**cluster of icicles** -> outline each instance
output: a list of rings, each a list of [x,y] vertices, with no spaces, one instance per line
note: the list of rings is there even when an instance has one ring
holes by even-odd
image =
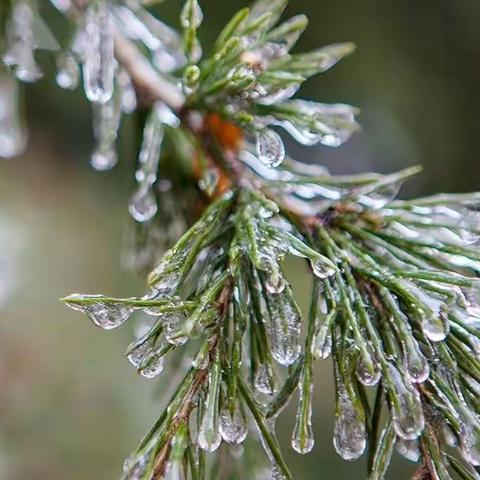
[[[72,15],[75,30],[68,44],[57,53],[57,85],[65,89],[76,89],[83,77],[83,89],[88,100],[92,103],[93,127],[96,145],[91,157],[91,166],[100,171],[111,169],[118,161],[115,145],[123,113],[132,113],[137,107],[136,93],[129,74],[116,62],[114,52],[114,38],[116,30],[132,41],[142,43],[150,53],[149,61],[160,74],[169,74],[182,69],[188,62],[181,35],[145,10],[139,0],[127,0],[121,3],[99,0],[92,3],[81,16]],[[296,140],[306,145],[322,144],[339,147],[358,128],[354,118],[355,109],[347,105],[328,105],[302,100],[288,100],[298,89],[300,84],[273,92],[258,82],[253,90],[243,92],[260,104],[273,107],[280,102],[281,110],[255,118],[253,135],[255,155],[264,166],[271,167],[279,165],[285,157],[285,148],[280,135],[268,126],[273,125],[286,129]],[[36,0],[16,0],[13,5],[7,28],[6,49],[2,58],[8,69],[0,70],[0,157],[12,157],[22,152],[26,144],[26,130],[19,105],[19,88],[14,76],[22,82],[34,82],[42,77],[42,72],[35,60],[35,50],[60,50],[59,44],[38,15]],[[179,120],[165,104],[156,103],[145,125],[137,172],[135,176],[138,186],[129,204],[129,212],[138,222],[146,222],[152,219],[158,209],[155,191],[161,147],[165,126],[179,127]],[[249,53],[263,62],[265,68],[273,62],[285,57],[298,38],[299,33],[279,37]],[[353,49],[349,43],[323,48],[304,59],[320,71],[325,71]],[[203,17],[198,3],[194,2],[193,21],[183,9],[181,20],[182,28],[189,28],[191,21],[198,27]],[[241,86],[250,69],[233,67],[228,76]],[[56,8],[68,15],[74,7],[72,0],[51,0]],[[180,91],[193,93],[187,75],[183,80],[170,77],[173,86],[176,81]],[[265,13],[265,2],[259,2],[260,7],[252,9],[251,21]],[[248,44],[255,44],[256,38],[254,34],[242,40]],[[201,57],[201,50],[198,45],[195,61]],[[233,97],[229,102],[244,101]],[[293,117],[287,112],[302,113]],[[295,16],[290,23],[297,21]]]
[[[182,240],[166,254],[150,277],[152,290],[143,298],[118,300],[103,297],[76,295],[66,299],[69,305],[88,314],[95,324],[106,329],[117,328],[138,308],[159,319],[148,333],[132,344],[128,351],[129,361],[146,377],[151,378],[163,371],[166,354],[202,332],[203,326],[212,324],[216,314],[210,303],[224,280],[225,250],[238,248],[247,253],[254,268],[247,276],[250,280],[236,294],[249,312],[261,312],[256,328],[266,328],[271,356],[279,366],[295,368],[310,357],[324,359],[333,354],[337,397],[334,442],[337,452],[348,461],[362,456],[367,446],[366,413],[359,397],[356,382],[368,388],[381,384],[389,405],[392,424],[385,427],[385,435],[396,435],[397,451],[414,462],[420,459],[419,439],[426,425],[425,409],[439,412],[448,421],[443,428],[445,440],[450,446],[459,442],[463,457],[472,465],[480,465],[480,426],[475,397],[480,391],[478,356],[480,349],[480,308],[478,302],[478,280],[453,271],[467,267],[480,273],[480,254],[474,249],[479,240],[478,195],[432,197],[410,202],[393,202],[377,212],[386,224],[381,232],[353,226],[347,231],[340,228],[322,229],[315,244],[308,246],[282,222],[275,205],[260,197],[247,200],[226,225],[234,224],[236,233],[230,246],[210,246],[201,250],[191,270],[201,269],[197,293],[184,301],[173,295],[185,273],[185,262],[196,241],[225,223],[224,212],[230,200],[224,199],[215,204],[193,228],[196,236]],[[248,430],[242,404],[236,404],[234,415],[219,408],[221,365],[209,364],[207,340],[193,360],[194,368],[209,369],[209,388],[197,442],[206,451],[215,451],[223,440],[236,445],[245,439]],[[307,332],[289,286],[281,271],[280,262],[287,253],[310,259],[313,272],[321,284],[315,304],[314,322]],[[277,374],[265,357],[245,346],[244,365],[256,364],[252,383],[271,423],[284,407],[268,410],[284,387],[278,385]],[[299,453],[308,453],[314,446],[312,423],[312,382],[306,378],[308,369],[304,366],[298,378],[299,406],[291,447]],[[375,316],[369,294],[361,294],[356,281],[357,275],[380,284],[378,295],[388,318]],[[449,272],[436,270],[438,259],[449,264]]]

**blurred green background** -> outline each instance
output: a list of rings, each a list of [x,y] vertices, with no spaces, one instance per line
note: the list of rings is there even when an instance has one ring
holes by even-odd
[[[142,280],[120,269],[122,238],[128,221],[126,207],[131,188],[135,149],[131,125],[126,122],[120,144],[121,162],[114,171],[100,174],[89,168],[89,153],[93,144],[89,108],[80,90],[72,93],[57,89],[52,78],[54,61],[44,55],[41,63],[49,74],[41,82],[25,89],[31,138],[28,150],[21,158],[0,162],[0,478],[10,480],[106,480],[118,478],[123,459],[160,410],[159,394],[172,382],[168,376],[155,382],[139,379],[122,355],[132,335],[132,325],[108,334],[93,327],[84,317],[64,308],[57,299],[72,292],[105,293],[120,296],[142,292]],[[421,162],[425,168],[424,174],[404,188],[404,195],[480,189],[480,163],[478,157],[480,94],[480,3],[476,0],[292,0],[287,13],[306,12],[311,23],[298,48],[304,49],[349,39],[357,44],[358,52],[329,72],[309,82],[299,95],[326,102],[349,102],[361,108],[363,130],[338,151],[325,148],[304,149],[289,143],[290,152],[298,159],[325,164],[334,172],[391,171]],[[318,364],[315,404],[316,447],[309,457],[295,456],[288,448],[293,412],[291,408],[280,424],[285,449],[298,479],[364,479],[363,462],[346,463],[334,454],[331,438],[333,423],[333,388],[329,362]],[[207,46],[232,12],[247,2],[237,1],[204,0],[205,20],[201,35]],[[156,8],[162,18],[175,25],[180,2],[171,0]],[[412,467],[398,460],[386,478],[395,480],[408,478]],[[43,0],[42,12],[52,25],[62,26],[61,17]],[[293,264],[289,269],[306,301],[301,270]]]

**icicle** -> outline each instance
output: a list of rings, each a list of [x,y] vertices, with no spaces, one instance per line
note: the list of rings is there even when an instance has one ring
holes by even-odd
[[[80,78],[80,72],[79,67],[73,55],[69,52],[62,52],[58,58],[57,63],[57,68],[56,81],[59,86],[64,89],[71,90],[75,89],[78,86]]]
[[[308,381],[308,385],[304,384],[305,380],[304,377],[305,373],[303,373],[300,379],[299,402],[294,429],[291,441],[292,448],[298,453],[303,454],[307,454],[313,449],[315,442],[312,426],[312,405],[313,383],[312,381]]]
[[[42,77],[42,73],[35,61],[34,56],[34,51],[36,47],[36,42],[34,25],[36,12],[33,9],[31,0],[18,0],[15,4],[12,10],[12,15],[7,26],[7,50],[2,59],[6,65],[16,67],[15,71],[17,78],[25,82],[33,82]]]
[[[85,43],[84,60],[83,69],[85,94],[90,101],[96,103],[105,103],[112,97],[114,86],[114,75],[115,69],[114,50],[113,27],[107,5],[105,0],[99,0],[90,5],[85,14]]]
[[[360,457],[364,452],[366,445],[366,440],[365,421],[363,409],[359,401],[352,399],[343,383],[343,379],[337,374],[337,389],[336,412],[334,431],[334,445],[335,449],[340,456],[346,460],[354,460]]]
[[[213,367],[209,373],[209,380],[207,397],[205,404],[205,408],[199,429],[198,438],[198,444],[200,448],[209,452],[213,452],[220,446],[221,440],[219,425],[219,399],[221,375],[220,354],[217,352]]]
[[[301,316],[299,311],[290,292],[286,290],[286,293],[279,295],[271,295],[269,298],[269,309],[271,325],[270,332],[270,338],[273,358],[280,364],[286,366],[290,365],[296,361],[300,354],[301,350],[300,338],[301,328]]]
[[[178,125],[178,119],[168,107],[160,103],[156,103],[151,111],[144,129],[142,145],[139,156],[139,167],[135,175],[139,186],[132,198],[129,205],[129,210],[134,219],[140,222],[145,222],[151,219],[156,214],[158,207],[154,193],[152,188],[157,179],[157,173],[164,133],[164,124],[174,126]]]
[[[462,424],[461,430],[459,435],[462,454],[466,460],[475,466],[480,466],[480,427],[477,419],[470,415],[469,415]]]
[[[124,323],[134,311],[133,307],[115,303],[106,303],[100,300],[89,303],[83,303],[81,304],[74,302],[84,297],[78,294],[73,294],[66,298],[65,300],[68,306],[75,310],[80,311],[88,315],[94,324],[106,330],[115,329]],[[94,298],[94,296],[89,296],[90,300]],[[68,301],[73,299],[73,302]]]
[[[248,433],[245,415],[239,403],[237,402],[234,409],[233,416],[231,413],[228,405],[223,408],[220,414],[220,432],[223,439],[227,443],[236,445],[242,443],[245,439]]]
[[[420,396],[416,388],[411,385],[407,385],[398,370],[394,366],[390,364],[386,381],[390,402],[392,416],[396,433],[400,437],[406,440],[412,440],[417,438],[422,432],[424,428],[424,416]]]
[[[19,109],[19,98],[18,85],[14,78],[8,73],[0,70],[0,157],[9,158],[16,156],[22,153],[26,145],[26,133],[21,121]]]
[[[275,167],[281,164],[285,157],[285,148],[280,135],[273,130],[266,128],[257,133],[256,149],[258,157],[262,163],[269,167]]]
[[[397,438],[395,446],[398,453],[408,460],[415,463],[419,460],[421,455],[419,447],[417,440],[409,440],[401,438]]]
[[[137,108],[137,103],[136,92],[134,86],[128,73],[122,68],[117,75],[117,81],[120,88],[121,94],[121,105],[123,112],[129,114],[134,112]]]
[[[96,146],[91,158],[91,163],[92,167],[99,171],[109,170],[115,166],[118,160],[115,146],[121,119],[121,92],[117,90],[106,103],[102,104],[93,103],[93,113],[94,133],[96,140]]]

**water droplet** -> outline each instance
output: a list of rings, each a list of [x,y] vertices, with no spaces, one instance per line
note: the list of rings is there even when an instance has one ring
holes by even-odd
[[[141,185],[137,191],[132,197],[129,204],[129,212],[135,220],[142,223],[151,220],[157,212],[158,208],[157,202],[154,194],[151,188]]]
[[[228,406],[222,409],[220,416],[220,432],[224,441],[230,444],[239,444],[243,442],[247,435],[247,427],[245,415],[238,403],[236,403],[234,411],[232,415]]]
[[[280,135],[273,130],[266,128],[257,133],[256,149],[259,160],[265,165],[269,167],[275,167],[281,164],[285,157],[285,148]]]
[[[419,460],[421,455],[418,443],[416,440],[407,440],[402,438],[398,438],[396,442],[395,446],[399,454],[408,460],[415,463]]]
[[[84,87],[86,96],[91,102],[100,103],[105,103],[112,97],[114,86],[114,75],[116,64],[114,57],[114,46],[112,21],[105,1],[101,0],[92,4],[87,10],[85,14],[85,33],[83,75],[84,73]]]
[[[328,358],[331,354],[332,350],[332,336],[330,330],[329,325],[322,324],[319,329],[314,341],[313,347],[314,349],[314,355],[319,358],[324,359]]]
[[[419,393],[417,389],[403,379],[396,367],[390,364],[389,367],[389,378],[386,384],[388,391],[392,417],[397,435],[402,438],[408,440],[416,439],[422,432],[424,428],[424,418],[422,405]]]
[[[436,316],[424,315],[422,318],[422,329],[427,338],[433,342],[438,342],[443,341],[447,337],[449,330],[449,322],[447,317],[442,315]]]

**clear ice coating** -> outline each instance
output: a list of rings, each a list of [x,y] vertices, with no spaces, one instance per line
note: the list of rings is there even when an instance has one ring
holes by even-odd
[[[254,377],[254,386],[257,391],[263,394],[268,395],[273,395],[275,392],[275,386],[269,370],[265,364],[261,364],[257,366]]]
[[[424,428],[424,417],[422,405],[419,392],[415,387],[408,383],[408,379],[404,379],[396,368],[390,363],[388,373],[388,378],[385,382],[388,389],[388,393],[393,421],[395,430],[398,436],[406,440],[414,440],[421,434]]]
[[[134,311],[133,307],[127,306],[117,303],[107,303],[101,300],[101,295],[98,301],[95,300],[95,296],[88,296],[88,300],[83,296],[79,294],[73,294],[66,298],[65,301],[70,308],[87,314],[94,324],[106,330],[115,329],[124,323]],[[85,300],[81,304],[79,300]]]
[[[358,125],[355,120],[356,109],[348,105],[340,104],[325,104],[299,99],[295,99],[284,102],[281,106],[297,114],[275,114],[276,120],[272,123],[277,124],[283,128],[296,140],[302,144],[310,146],[320,143],[327,146],[334,147],[338,147],[347,141],[354,132],[358,130]]]
[[[57,60],[57,67],[56,82],[60,87],[64,89],[71,90],[75,89],[78,85],[80,80],[80,70],[78,65],[72,53],[68,52],[62,52],[59,56]]]
[[[203,20],[203,13],[201,8],[197,0],[187,0],[183,9],[180,16],[180,22],[183,28],[198,28],[201,24]]]
[[[356,367],[356,375],[358,379],[363,385],[368,386],[374,386],[380,381],[381,377],[381,371],[379,367],[374,360],[371,355],[366,356],[366,354],[359,355]]]
[[[32,0],[18,0],[14,5],[11,16],[8,22],[6,36],[7,50],[3,57],[4,63],[9,66],[14,67],[17,78],[25,82],[33,82],[42,77],[42,73],[35,61],[34,56],[34,51],[37,46],[37,40],[35,36],[35,13]]]
[[[114,54],[113,23],[105,0],[99,0],[90,5],[85,13],[84,24],[85,37],[84,42],[83,68],[84,86],[85,94],[90,101],[96,103],[106,103],[112,96],[114,88],[114,80],[116,65]]]
[[[158,209],[157,202],[153,187],[157,179],[157,175],[164,133],[164,125],[174,126],[178,125],[178,119],[172,111],[165,105],[161,103],[156,103],[150,113],[145,126],[143,135],[143,139],[139,156],[139,166],[136,172],[135,176],[138,183],[138,188],[131,199],[129,206],[129,211],[133,218],[139,222],[146,222],[153,218]]]
[[[211,452],[215,451],[220,445],[222,438],[220,433],[219,420],[219,401],[220,377],[221,373],[220,368],[220,362],[218,358],[215,361],[214,366],[209,373],[209,387],[204,408],[204,412],[201,421],[198,434],[198,444],[200,448],[206,451]]]
[[[292,448],[298,453],[303,454],[307,454],[313,449],[315,442],[312,425],[312,404],[313,382],[310,382],[305,392],[304,388],[300,388],[298,411],[297,409],[296,419],[291,441]],[[303,375],[300,381],[303,382]]]
[[[19,99],[18,84],[10,73],[0,70],[0,157],[5,158],[10,158],[18,155],[22,153],[26,145],[26,132],[22,124],[19,108]]]
[[[422,353],[418,344],[412,337],[408,337],[403,341],[404,357],[405,365],[412,382],[415,383],[422,383],[426,381],[429,376],[430,370],[428,361]]]
[[[143,358],[138,368],[138,372],[145,378],[151,379],[158,375],[163,371],[165,362],[165,357],[166,351],[163,343],[154,350],[150,350]]]
[[[93,109],[93,120],[94,134],[96,142],[95,148],[91,158],[91,164],[93,168],[99,171],[103,171],[111,169],[116,165],[118,158],[115,146],[121,119],[121,93],[118,89],[110,98],[106,103],[95,103],[92,105]]]
[[[300,354],[301,350],[301,343],[300,338],[302,321],[300,313],[289,290],[282,294],[269,296],[270,324],[270,338],[273,358],[280,364],[284,366],[290,365],[296,361]]]
[[[418,462],[421,455],[420,449],[417,440],[408,440],[401,438],[397,438],[395,446],[398,453],[408,460],[415,463]]]
[[[143,338],[130,346],[127,352],[127,358],[132,365],[136,368],[138,368],[143,359],[152,348],[154,344],[154,339],[149,336],[147,338]]]
[[[480,427],[478,419],[471,414],[468,414],[462,423],[461,430],[459,434],[461,450],[462,454],[466,460],[475,466],[480,466]]]
[[[327,258],[323,256],[319,256],[317,258],[310,260],[311,267],[314,274],[317,278],[321,279],[325,279],[330,277],[335,274],[336,270],[335,265]]]
[[[220,414],[219,426],[222,439],[227,443],[236,445],[242,443],[247,436],[248,431],[247,428],[247,424],[245,414],[237,401],[232,415],[230,409],[226,405],[222,410]]]
[[[353,397],[352,393],[348,391],[341,373],[336,369],[335,377],[337,385],[336,400],[336,409],[333,441],[335,449],[340,456],[346,460],[354,460],[360,457],[364,452],[366,445],[365,415],[361,404],[359,400]]]
[[[264,128],[257,134],[256,145],[257,156],[263,164],[269,167],[275,167],[281,164],[285,157],[285,147],[283,141],[278,133],[273,130],[268,128]]]

